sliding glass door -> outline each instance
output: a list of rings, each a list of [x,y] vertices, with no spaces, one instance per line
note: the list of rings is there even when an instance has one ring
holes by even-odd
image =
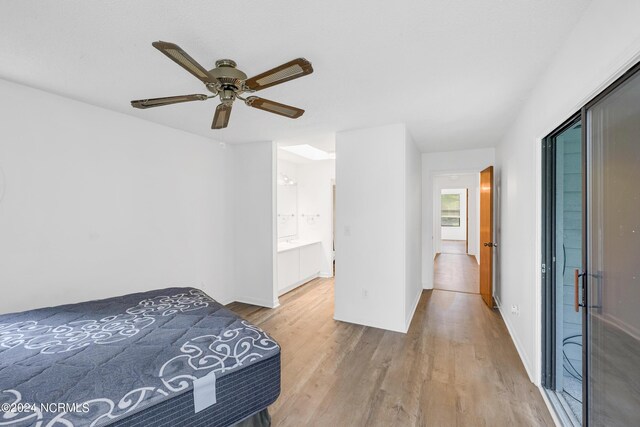
[[[638,64],[543,140],[542,149],[542,276],[543,330],[542,383],[564,424],[591,426],[640,426],[640,64]]]
[[[587,414],[590,426],[640,426],[640,73],[636,73],[586,107],[587,177],[587,256],[588,266],[586,278],[587,299],[587,386],[588,400]]]

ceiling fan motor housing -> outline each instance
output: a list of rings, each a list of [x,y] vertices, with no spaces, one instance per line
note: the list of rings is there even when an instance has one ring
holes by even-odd
[[[222,103],[227,105],[232,104],[236,97],[236,93],[235,90],[231,89],[223,89],[219,92],[219,96]]]
[[[243,83],[247,78],[246,74],[240,70],[237,69],[235,61],[228,59],[221,59],[216,62],[216,68],[209,70],[209,74],[219,82],[219,87],[217,88],[208,87],[210,91],[215,92],[220,91],[221,95],[224,90],[228,89],[236,91],[242,89]]]

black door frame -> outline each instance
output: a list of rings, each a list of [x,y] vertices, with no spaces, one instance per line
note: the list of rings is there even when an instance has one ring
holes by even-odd
[[[542,237],[542,264],[541,268],[542,294],[542,329],[543,333],[542,348],[542,385],[546,388],[556,390],[556,373],[559,368],[556,356],[556,302],[556,251],[555,238],[556,234],[555,219],[557,210],[555,194],[556,184],[556,138],[561,134],[581,121],[581,113],[577,112],[542,140],[542,146]]]

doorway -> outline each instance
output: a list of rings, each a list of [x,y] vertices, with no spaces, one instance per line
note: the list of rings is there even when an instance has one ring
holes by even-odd
[[[468,254],[468,224],[469,220],[468,209],[468,188],[462,188],[460,189],[442,189],[440,194],[441,206],[440,214],[441,236],[440,252],[444,254]]]
[[[542,382],[558,414],[566,425],[638,425],[640,403],[640,318],[637,306],[640,299],[640,269],[638,261],[640,250],[640,186],[640,143],[640,63],[633,68],[591,101],[578,113],[545,138],[542,145],[542,226],[542,307],[543,323]]]
[[[277,224],[276,243],[277,253],[275,261],[277,295],[281,296],[320,277],[329,278],[334,276],[335,200],[335,139],[331,137],[310,138],[276,142],[276,174]]]
[[[434,204],[433,218],[434,252],[434,289],[479,294],[479,206],[480,178],[479,172],[465,172],[463,173],[450,173],[434,176],[433,186]]]

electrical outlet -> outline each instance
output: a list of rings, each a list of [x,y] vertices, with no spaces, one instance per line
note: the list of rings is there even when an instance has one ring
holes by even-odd
[[[365,300],[368,296],[368,290],[364,288],[362,290],[362,296]]]
[[[511,314],[518,316],[520,315],[520,309],[518,305],[512,305],[511,308]]]

